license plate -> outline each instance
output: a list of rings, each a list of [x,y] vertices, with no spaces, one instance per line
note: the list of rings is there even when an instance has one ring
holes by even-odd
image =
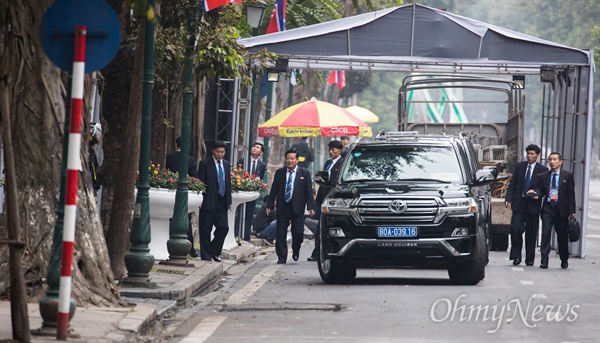
[[[416,237],[418,232],[417,227],[378,227],[377,231],[378,237]]]

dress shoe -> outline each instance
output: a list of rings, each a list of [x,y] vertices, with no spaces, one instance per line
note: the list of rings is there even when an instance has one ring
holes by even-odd
[[[515,266],[520,264],[521,263],[521,259],[514,259],[513,261],[513,265],[515,265]]]
[[[563,269],[567,269],[568,267],[568,261],[562,261],[561,264],[561,268]]]
[[[548,269],[548,264],[542,263],[541,265],[540,263],[540,268],[544,269]]]
[[[283,259],[278,259],[277,264],[286,264],[286,261],[282,260]]]
[[[293,254],[292,257],[294,261],[298,261],[299,257],[299,254]]]
[[[532,266],[535,264],[532,262],[526,262],[526,266]]]
[[[216,262],[221,262],[221,258],[218,256],[214,256],[213,255],[212,260]]]
[[[313,256],[309,256],[311,257],[307,258],[307,261],[312,261],[310,262],[314,261],[317,261],[317,257]]]

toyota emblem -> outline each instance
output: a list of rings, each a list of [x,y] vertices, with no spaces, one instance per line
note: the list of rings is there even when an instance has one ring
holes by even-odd
[[[389,203],[388,208],[392,213],[400,214],[406,211],[407,207],[407,203],[401,200],[393,200],[393,201]]]

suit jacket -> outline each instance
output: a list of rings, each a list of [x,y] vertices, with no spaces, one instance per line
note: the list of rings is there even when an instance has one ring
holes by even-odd
[[[219,198],[219,193],[218,178],[215,161],[212,155],[200,162],[198,172],[198,177],[205,185],[205,191],[203,194],[202,210],[211,211],[217,209]],[[222,162],[225,176],[225,199],[227,208],[230,208],[232,203],[231,192],[231,186],[230,165],[228,161],[222,158]]]
[[[560,216],[563,219],[568,219],[569,215],[576,212],[575,190],[573,174],[571,172],[561,169],[559,174],[558,195],[557,205],[559,210]],[[550,184],[552,173],[551,169],[541,174],[534,189],[537,195],[541,197],[544,202],[546,201],[550,190]]]
[[[316,200],[316,204],[319,209],[325,198],[331,190],[335,185],[338,176],[341,170],[341,166],[342,164],[343,158],[339,158],[333,166],[330,171],[329,181],[330,187],[320,186],[317,195]],[[324,170],[327,170],[332,162],[329,158],[325,163]],[[319,217],[314,216],[317,218]]]
[[[301,167],[297,167],[293,188],[291,204],[295,215],[303,215],[305,211],[305,207],[309,210],[315,210],[315,203],[312,188],[312,179],[309,171]],[[268,207],[271,211],[274,207],[275,199],[281,207],[285,202],[286,176],[288,169],[286,166],[276,171],[269,195],[268,202]],[[280,209],[278,212],[283,213]]]
[[[266,165],[260,158],[257,162],[256,171],[256,175],[261,179],[263,179],[266,169]],[[252,159],[250,159],[247,169],[248,172],[251,173],[252,163]],[[244,159],[243,157],[239,159],[237,164],[243,166],[244,164]]]
[[[181,151],[177,151],[172,153],[168,153],[166,157],[166,161],[165,165],[167,169],[173,172],[179,172],[179,166]],[[192,157],[188,155],[188,170],[187,175],[191,176],[198,179],[196,164],[196,160]]]
[[[531,181],[528,188],[524,190],[525,184],[525,178],[528,166],[529,165],[527,161],[522,161],[517,164],[513,173],[511,181],[506,193],[505,201],[511,202],[511,207],[512,211],[518,211],[521,207],[521,203],[524,199],[522,195],[524,191],[526,192],[531,189],[533,189],[541,174],[549,169],[539,163],[536,163],[532,171],[531,177]],[[532,215],[540,215],[542,200],[540,199],[536,200],[531,198],[526,197],[528,205],[528,213]]]

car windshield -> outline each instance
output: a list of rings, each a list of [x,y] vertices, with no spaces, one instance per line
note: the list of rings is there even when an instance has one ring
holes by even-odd
[[[362,180],[399,181],[405,180],[431,182],[462,183],[461,169],[454,149],[450,146],[413,146],[403,145],[401,146],[357,146],[349,155],[341,177],[341,182],[350,182]]]

